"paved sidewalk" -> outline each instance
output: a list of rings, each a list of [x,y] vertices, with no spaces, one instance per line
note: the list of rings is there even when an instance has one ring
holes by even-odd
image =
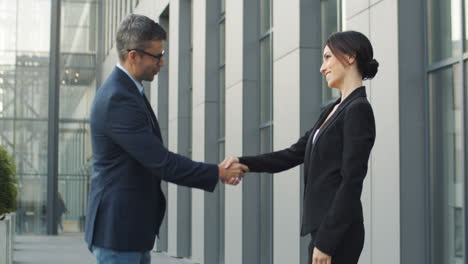
[[[16,239],[14,255],[14,264],[61,264],[65,263],[70,264],[96,264],[95,260],[92,254],[88,251],[82,235],[62,235],[60,236],[16,236]],[[158,253],[152,252],[152,263],[159,264],[193,264],[193,263],[183,259],[174,259],[162,253]]]

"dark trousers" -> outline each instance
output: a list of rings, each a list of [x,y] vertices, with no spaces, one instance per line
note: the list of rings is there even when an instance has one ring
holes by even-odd
[[[364,245],[364,237],[365,235],[363,222],[359,223],[352,224],[345,234],[342,241],[340,243],[334,256],[332,256],[332,264],[357,264]],[[315,236],[316,232],[311,233],[311,241],[309,245],[309,260],[308,264],[312,263],[313,250],[315,246]]]

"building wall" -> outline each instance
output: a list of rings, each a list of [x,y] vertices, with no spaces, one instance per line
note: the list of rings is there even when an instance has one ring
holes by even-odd
[[[400,263],[400,211],[399,152],[399,95],[398,82],[399,78],[398,71],[398,24],[397,1],[387,0],[377,1],[359,0],[361,1],[346,2],[346,29],[359,31],[368,36],[374,46],[374,56],[380,63],[378,75],[371,81],[366,82],[368,96],[373,107],[376,121],[377,135],[369,166],[369,172],[366,179],[362,198],[365,212],[366,242],[360,263]]]

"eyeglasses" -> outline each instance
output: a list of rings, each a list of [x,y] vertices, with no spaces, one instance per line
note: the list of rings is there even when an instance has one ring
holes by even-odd
[[[139,49],[127,49],[127,52],[129,52],[133,50],[149,56],[150,56],[159,60],[164,56],[165,52],[165,50],[164,50],[160,53],[155,55],[147,52],[143,50]]]

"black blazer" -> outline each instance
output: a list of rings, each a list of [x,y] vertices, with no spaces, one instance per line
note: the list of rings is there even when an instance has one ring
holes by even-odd
[[[304,197],[301,236],[316,232],[315,239],[316,247],[327,254],[333,256],[348,227],[353,223],[363,221],[362,205],[360,199],[363,181],[367,172],[369,156],[375,140],[375,122],[372,108],[366,97],[365,87],[360,87],[355,90],[343,101],[335,112],[319,131],[314,145],[312,141],[315,131],[320,127],[334,107],[341,99],[329,105],[324,109],[314,127],[289,148],[274,152],[256,156],[240,157],[240,162],[248,166],[252,172],[266,172],[275,173],[283,171],[304,163]]]
[[[165,213],[166,201],[160,187],[161,180],[209,191],[213,191],[218,181],[218,165],[196,162],[167,150],[163,144],[158,122],[146,97],[142,96],[129,76],[117,67],[97,92],[92,107],[90,121],[93,156],[93,173],[91,179],[85,235],[85,239],[89,246],[93,245],[104,248],[122,251],[147,251],[152,249]]]

